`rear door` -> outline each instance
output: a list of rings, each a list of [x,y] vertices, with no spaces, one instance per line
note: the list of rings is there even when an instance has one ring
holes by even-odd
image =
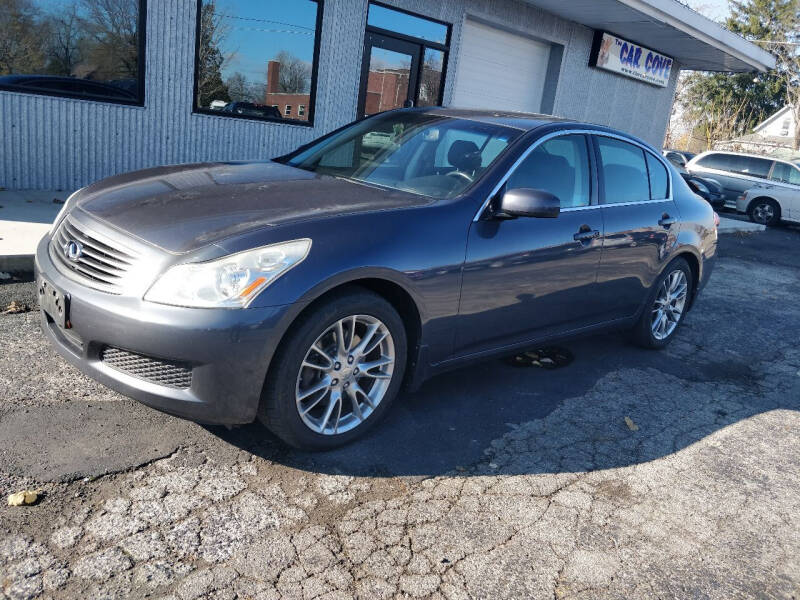
[[[642,304],[652,284],[664,266],[680,227],[677,209],[672,200],[671,178],[664,162],[643,147],[628,140],[597,134],[594,138],[597,159],[600,194],[605,227],[602,257],[598,271],[596,303],[601,307],[606,320],[614,320],[633,316]]]
[[[789,219],[795,221],[800,221],[800,168],[788,163],[776,161],[771,172],[770,177],[771,183],[780,189],[779,193],[777,194],[781,207],[782,218]]]

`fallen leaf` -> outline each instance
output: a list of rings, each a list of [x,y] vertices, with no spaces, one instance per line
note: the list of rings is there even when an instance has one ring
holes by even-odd
[[[28,306],[22,303],[17,303],[16,301],[12,301],[6,308],[3,312],[3,314],[14,314],[19,313],[26,312],[30,310]]]
[[[624,420],[628,428],[632,431],[639,431],[639,427],[630,417],[626,416],[625,415]]]
[[[40,499],[41,490],[33,491],[35,490],[23,490],[9,495],[7,500],[9,506],[33,505]]]

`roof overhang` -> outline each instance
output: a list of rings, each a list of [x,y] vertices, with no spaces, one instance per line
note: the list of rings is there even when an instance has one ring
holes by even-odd
[[[603,30],[674,58],[683,69],[728,72],[766,71],[775,67],[774,55],[674,0],[526,0],[530,3],[560,17],[574,21],[596,30]]]

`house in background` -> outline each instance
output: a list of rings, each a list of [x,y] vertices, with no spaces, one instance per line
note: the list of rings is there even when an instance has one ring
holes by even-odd
[[[791,105],[786,105],[754,128],[752,133],[730,140],[714,143],[714,149],[743,152],[772,156],[778,158],[794,160],[800,159],[800,151],[794,149],[796,143],[797,125],[795,114]]]
[[[281,63],[271,59],[268,63],[267,74],[267,86],[265,96],[264,104],[278,108],[283,117],[293,119],[304,121],[308,121],[308,108],[310,105],[310,93],[289,93],[280,91],[280,77]]]

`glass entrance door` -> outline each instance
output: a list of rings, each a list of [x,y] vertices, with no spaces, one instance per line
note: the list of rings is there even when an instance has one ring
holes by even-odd
[[[377,113],[398,108],[413,106],[417,94],[420,62],[422,51],[421,45],[388,37],[383,35],[367,32],[365,40],[365,49],[362,67],[358,117],[363,117]]]

